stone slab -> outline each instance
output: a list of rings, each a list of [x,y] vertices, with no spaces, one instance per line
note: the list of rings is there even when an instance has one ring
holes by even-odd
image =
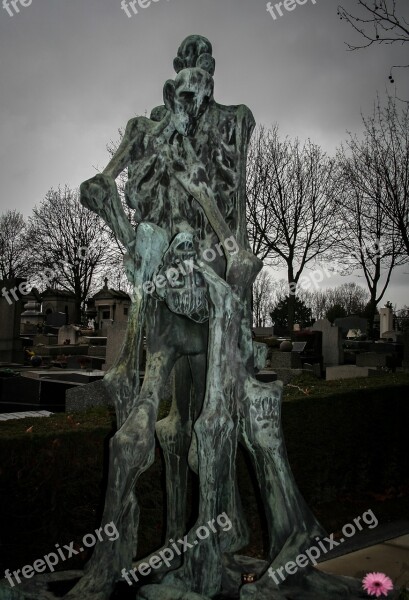
[[[341,365],[339,366],[332,366],[326,368],[326,380],[348,379],[369,377],[369,367],[360,367],[353,365]]]
[[[13,420],[17,419],[32,418],[37,418],[48,417],[54,413],[44,410],[39,411],[26,411],[14,413],[8,413],[0,414],[0,421]]]

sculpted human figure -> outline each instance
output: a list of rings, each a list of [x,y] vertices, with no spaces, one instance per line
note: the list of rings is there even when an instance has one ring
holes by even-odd
[[[150,118],[138,117],[129,121],[117,152],[103,172],[81,185],[81,202],[104,219],[126,249],[125,268],[135,291],[128,328],[121,354],[102,382],[115,401],[119,429],[110,442],[110,462],[103,523],[115,522],[120,539],[98,544],[81,580],[67,597],[107,600],[116,581],[132,569],[132,559],[136,555],[139,511],[135,488],[138,477],[154,462],[155,429],[165,457],[167,476],[167,540],[181,538],[190,549],[168,569],[157,568],[161,596],[156,586],[144,586],[137,597],[147,600],[209,598],[220,592],[225,568],[241,573],[232,555],[247,544],[247,528],[242,515],[235,473],[236,452],[239,440],[247,447],[256,470],[269,528],[269,560],[274,565],[311,545],[311,539],[324,533],[302,499],[289,468],[281,429],[280,412],[282,385],[259,383],[254,377],[250,311],[251,285],[263,264],[249,250],[245,217],[245,176],[247,149],[255,121],[247,106],[220,106],[213,97],[215,63],[210,42],[201,36],[189,36],[181,45],[174,63],[177,76],[163,85],[164,106],[154,108]],[[200,489],[196,525],[186,532],[186,487],[189,467],[198,474]],[[267,572],[258,582],[244,586],[241,598],[285,598]],[[196,529],[225,513],[233,523],[230,531],[218,531],[198,543],[194,538]],[[163,389],[173,369],[175,378],[174,397],[169,417],[157,423],[157,412]],[[126,204],[135,211],[136,229],[128,222],[114,181],[125,168],[129,171],[125,192]],[[147,360],[143,385],[139,388],[139,345],[146,330]],[[309,586],[328,589],[326,577],[308,572]]]

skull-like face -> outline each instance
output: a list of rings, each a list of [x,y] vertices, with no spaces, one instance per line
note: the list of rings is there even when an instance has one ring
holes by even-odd
[[[199,68],[188,68],[179,72],[175,80],[166,82],[164,89],[164,99],[166,107],[172,112],[175,129],[184,136],[189,136],[194,134],[199,120],[206,110],[213,96],[213,78],[205,71]]]
[[[209,312],[207,296],[207,286],[196,262],[197,256],[194,248],[193,237],[191,233],[178,233],[162,258],[162,263],[155,278],[157,297],[165,301],[169,309],[176,314],[183,315],[198,323],[205,323],[209,317]]]

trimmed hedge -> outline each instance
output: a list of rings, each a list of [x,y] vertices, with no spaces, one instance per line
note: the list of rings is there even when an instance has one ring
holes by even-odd
[[[297,482],[308,503],[313,506],[329,530],[346,522],[345,502],[374,500],[386,492],[394,502],[399,495],[408,498],[409,468],[408,432],[409,420],[409,377],[401,375],[369,380],[357,380],[353,382],[322,382],[305,377],[286,389],[286,398],[292,400],[283,404],[283,425],[289,458]],[[93,532],[99,525],[106,479],[108,442],[115,429],[114,414],[108,410],[98,409],[87,413],[61,414],[45,419],[27,419],[0,423],[0,569],[19,568],[53,551],[55,543],[67,544],[73,539],[79,547],[83,535]],[[163,461],[158,448],[155,463],[140,479],[138,486],[141,509],[139,555],[143,556],[160,545],[164,535],[164,480]],[[259,556],[264,552],[260,542],[263,519],[260,515],[260,501],[244,455],[239,452],[238,475],[245,511],[252,529],[252,541],[247,552]],[[85,553],[58,566],[63,569],[81,567],[89,555]],[[331,512],[326,523],[325,503],[331,503]],[[401,513],[384,516],[389,520],[400,517]],[[352,506],[350,518],[359,514]],[[334,509],[339,501],[343,503],[339,510]],[[197,500],[193,486],[193,504]],[[165,414],[168,407],[163,407],[161,417]]]

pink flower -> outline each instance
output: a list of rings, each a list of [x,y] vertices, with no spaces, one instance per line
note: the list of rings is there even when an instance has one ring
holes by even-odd
[[[363,589],[370,595],[378,597],[382,595],[387,596],[389,591],[393,590],[393,584],[391,579],[384,574],[377,572],[369,573],[364,577],[362,584],[363,584]]]

